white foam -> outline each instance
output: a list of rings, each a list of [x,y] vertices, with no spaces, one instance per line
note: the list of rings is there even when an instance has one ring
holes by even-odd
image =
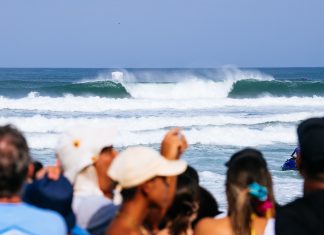
[[[226,209],[227,202],[226,197],[224,184],[225,182],[225,177],[224,175],[209,171],[201,171],[203,172],[199,172],[200,183],[202,186],[210,191],[216,199],[219,205],[219,206],[222,210]]]
[[[281,143],[294,144],[296,141],[295,126],[287,127],[283,127],[277,124],[276,126],[266,127],[262,129],[254,129],[247,127],[226,127],[228,126],[216,127],[192,128],[182,131],[187,138],[189,144],[210,144],[222,146],[226,145],[242,147],[249,146],[254,147],[262,145],[271,145]],[[165,130],[137,131],[133,131],[121,129],[116,145],[122,147],[132,145],[155,144],[160,144],[166,132]],[[27,136],[32,148],[42,149],[45,148],[54,148],[57,140],[55,140],[60,132],[51,133],[25,132]]]
[[[273,77],[260,73],[262,72],[251,70],[241,70],[234,67],[226,66],[216,72],[208,75],[208,78],[196,75],[192,73],[184,71],[171,71],[168,73],[162,73],[157,71],[151,72],[148,71],[137,74],[138,77],[134,74],[125,70],[117,70],[110,73],[108,72],[101,72],[96,78],[88,79],[82,79],[77,83],[83,83],[103,81],[114,81],[123,85],[133,98],[142,99],[173,99],[177,100],[182,99],[191,99],[222,98],[226,98],[231,90],[235,82],[248,79],[261,80],[273,80]]]
[[[219,82],[208,80],[207,81],[196,79],[189,80],[177,83],[159,83],[161,84],[153,83],[131,84],[126,84],[126,89],[130,94],[133,98],[142,99],[168,99],[179,100],[183,99],[220,98],[226,98],[233,85],[233,82],[228,80]]]
[[[199,78],[192,75],[184,75],[185,79],[180,80],[176,83],[162,83],[128,84],[124,84],[127,90],[133,98],[148,99],[197,99],[212,98],[217,99],[222,98],[226,98],[231,90],[235,82],[248,79],[261,80],[274,80],[271,76],[266,75],[256,71],[244,70],[245,71],[232,67],[225,67],[217,75],[216,73],[217,80],[208,80]]]
[[[58,111],[69,112],[74,111],[100,113],[115,110],[148,110],[171,109],[185,110],[208,109],[224,108],[228,107],[232,108],[241,107],[253,108],[270,107],[282,108],[286,110],[293,108],[298,108],[302,107],[313,108],[319,111],[323,110],[324,97],[290,97],[292,98],[267,97],[255,99],[231,99],[227,98],[221,99],[201,99],[173,100],[129,99],[113,99],[97,97],[75,97],[71,95],[56,98],[50,97],[38,96],[34,93],[30,93],[28,97],[17,99],[13,99],[4,97],[0,97],[0,109],[15,109],[28,110],[51,111]]]
[[[296,176],[295,177],[288,176],[284,175],[279,177],[275,176],[271,177],[273,178],[274,190],[275,196],[278,202],[283,205],[297,198],[298,197],[302,196],[303,190],[303,180],[299,177],[297,175],[299,174],[296,172],[284,172],[287,174],[292,173]]]
[[[272,126],[261,129],[253,129],[246,127],[210,127],[198,129],[197,128],[193,128],[189,131],[184,132],[188,139],[190,143],[211,144],[223,146],[224,145],[244,147],[245,146],[251,146],[251,147],[263,145],[271,145],[279,143],[288,143],[292,144],[296,142],[295,126],[288,127],[276,126]]]
[[[122,84],[128,82],[133,83],[131,82],[136,82],[137,78],[133,75],[135,74],[130,73],[125,70],[121,69],[122,70],[118,70],[111,72],[101,72],[97,77],[93,78],[85,78],[78,81],[76,82],[79,83],[89,83],[93,82],[112,81],[117,82]]]
[[[29,117],[19,117],[15,116],[11,117],[0,117],[0,125],[8,124],[9,123],[13,124],[25,132],[35,132],[39,133],[56,132],[60,132],[74,125],[100,125],[107,124],[115,126],[122,130],[129,131],[137,131],[156,130],[174,126],[185,128],[189,128],[195,126],[205,127],[208,126],[218,126],[243,125],[266,124],[270,122],[286,122],[293,126],[299,121],[316,115],[324,115],[324,113],[312,112],[296,112],[296,113],[269,115],[264,115],[260,117],[256,116],[252,117],[242,116],[236,117],[227,115],[205,116],[177,117],[158,117],[154,116],[134,118],[136,117],[124,118],[109,117],[73,118],[62,118],[50,117],[50,118],[40,115],[36,115]]]

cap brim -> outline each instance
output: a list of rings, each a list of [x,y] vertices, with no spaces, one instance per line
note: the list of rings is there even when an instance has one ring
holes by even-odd
[[[187,164],[185,161],[181,160],[167,160],[163,158],[162,157],[161,161],[158,172],[157,171],[157,176],[174,176],[178,175],[182,173],[186,170],[187,166]]]

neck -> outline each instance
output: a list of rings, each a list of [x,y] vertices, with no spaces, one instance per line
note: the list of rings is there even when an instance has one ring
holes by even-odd
[[[103,193],[107,198],[111,199],[113,198],[112,189],[111,191],[111,186],[112,182],[110,178],[106,176],[102,176],[104,177],[98,177],[98,183],[100,188]]]
[[[305,178],[304,183],[304,193],[305,195],[310,193],[322,190],[324,190],[324,182],[322,181],[318,181],[310,179]]]
[[[139,193],[137,193],[134,198],[127,202],[123,203],[119,214],[119,218],[124,220],[129,226],[138,229],[144,222],[144,220],[148,212],[149,208],[149,203],[145,197]]]
[[[15,196],[9,197],[4,197],[0,198],[0,202],[5,203],[17,203],[21,202],[21,200],[20,196],[16,195]]]

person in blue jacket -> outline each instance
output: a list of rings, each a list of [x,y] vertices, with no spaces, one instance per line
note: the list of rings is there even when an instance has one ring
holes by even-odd
[[[283,165],[282,168],[282,170],[297,170],[298,167],[297,166],[298,160],[300,156],[300,148],[298,147],[296,148],[295,149],[291,155],[291,158],[287,160],[286,161]]]

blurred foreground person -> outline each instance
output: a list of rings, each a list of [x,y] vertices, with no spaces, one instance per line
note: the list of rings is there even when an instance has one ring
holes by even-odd
[[[23,201],[30,204],[40,208],[49,209],[57,212],[61,214],[65,221],[66,225],[68,229],[68,234],[73,235],[89,235],[87,231],[79,227],[76,223],[76,219],[75,215],[72,210],[73,189],[71,184],[65,177],[61,175],[58,180],[50,180],[46,174],[42,179],[34,180],[31,184],[27,185],[24,191],[23,197]]]
[[[50,235],[66,235],[67,233],[66,227],[62,217],[57,213],[53,211],[41,209],[22,202],[21,199],[21,191],[24,183],[27,178],[28,170],[30,162],[29,150],[25,138],[18,130],[8,124],[7,126],[0,127],[0,234],[16,234],[23,235],[30,234],[41,235],[45,234]]]
[[[166,214],[165,224],[165,229],[161,230],[157,235],[193,235],[192,222],[196,219],[197,215],[199,206],[199,195],[200,191],[199,189],[198,180],[195,179],[189,176],[185,172],[178,176],[177,181],[177,185],[173,202],[171,206],[168,210]]]
[[[37,176],[38,172],[42,171],[43,167],[44,168],[43,164],[39,161],[33,161],[29,164],[28,175],[27,182],[31,183],[32,182],[37,178]]]
[[[292,234],[296,235],[317,234],[324,234],[324,118],[312,118],[303,122],[299,125],[297,130],[300,149],[300,157],[298,169],[304,180],[304,196],[279,209],[276,221],[276,234],[281,235],[287,235]]]
[[[220,234],[229,235],[263,235],[274,234],[274,200],[271,176],[267,168],[267,165],[262,155],[259,151],[252,149],[245,149],[233,155],[227,164],[228,168],[226,176],[226,193],[228,204],[228,214],[226,217],[217,219],[204,219],[198,223],[195,229],[195,235],[216,235]]]
[[[61,137],[57,146],[56,151],[58,159],[63,171],[64,176],[70,181],[73,186],[73,202],[72,207],[77,219],[77,224],[89,230],[91,234],[103,234],[109,222],[114,216],[118,207],[112,203],[112,195],[113,187],[112,182],[107,172],[113,160],[118,153],[113,146],[118,132],[113,127],[108,127],[77,126],[66,131]]]
[[[168,160],[154,150],[146,147],[130,147],[121,153],[113,162],[107,174],[118,184],[116,188],[117,192],[121,191],[123,202],[119,212],[107,230],[106,235],[139,235],[152,234],[142,225],[151,208],[166,208],[170,202],[168,176],[175,176],[180,174],[185,171],[187,164],[181,160]]]

